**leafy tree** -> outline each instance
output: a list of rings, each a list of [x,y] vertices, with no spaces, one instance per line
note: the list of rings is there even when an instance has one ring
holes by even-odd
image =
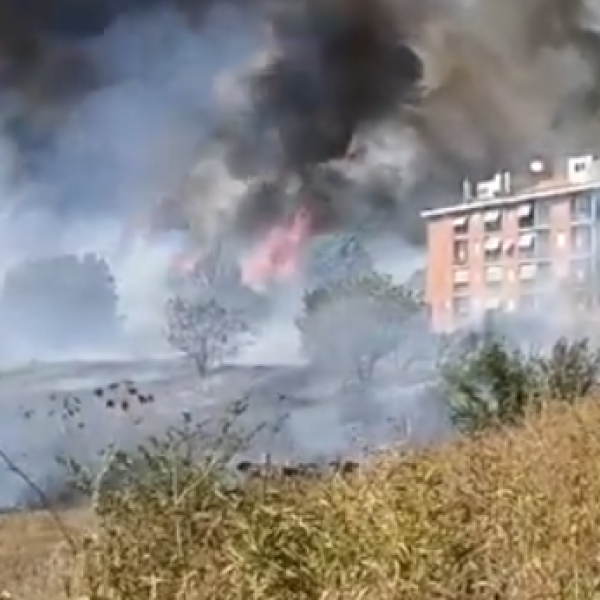
[[[372,380],[377,362],[395,351],[401,341],[403,330],[411,319],[423,315],[422,302],[405,288],[394,283],[389,277],[373,272],[363,276],[338,281],[327,287],[320,287],[306,294],[304,300],[304,313],[297,321],[305,350],[314,364],[330,368],[364,382]]]
[[[94,255],[88,254],[83,256],[71,255],[60,255],[25,261],[10,269],[5,278],[0,299],[0,311],[4,324],[18,324],[19,332],[23,339],[50,345],[87,342],[92,334],[93,339],[113,340],[118,333],[120,322],[118,316],[118,300],[114,278],[106,261]]]

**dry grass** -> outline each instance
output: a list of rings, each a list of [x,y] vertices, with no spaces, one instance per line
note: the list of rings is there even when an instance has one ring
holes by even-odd
[[[65,537],[65,531],[76,541],[77,537],[92,520],[88,511],[72,511],[59,515],[64,528],[59,529],[53,516],[40,512],[0,517],[0,597],[31,600],[61,600],[79,593],[72,587],[75,582],[73,575],[79,558],[73,555],[68,541]]]
[[[600,405],[591,403],[575,407],[555,406],[527,422],[524,428],[499,432],[437,450],[400,457],[387,456],[358,474],[307,480],[257,481],[238,494],[226,494],[224,488],[203,473],[168,489],[160,486],[104,499],[94,536],[81,546],[76,570],[79,583],[85,582],[85,597],[118,600],[179,599],[368,600],[409,599],[546,600],[584,600],[600,597]],[[41,514],[4,520],[0,530],[0,581],[17,598],[60,598],[60,565],[56,565],[48,583],[47,562],[62,542],[51,522]],[[79,514],[70,518],[78,526]]]

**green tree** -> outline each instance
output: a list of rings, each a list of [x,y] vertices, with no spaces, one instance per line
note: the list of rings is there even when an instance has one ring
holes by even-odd
[[[335,370],[344,376],[366,382],[371,380],[378,362],[396,350],[402,338],[403,331],[410,320],[424,318],[423,304],[420,299],[403,286],[395,284],[388,276],[373,272],[363,276],[341,280],[325,287],[320,287],[306,294],[304,300],[304,312],[297,322],[305,351],[315,365]]]

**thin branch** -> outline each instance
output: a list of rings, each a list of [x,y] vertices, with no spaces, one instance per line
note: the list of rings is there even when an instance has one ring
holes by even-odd
[[[56,511],[52,508],[47,496],[41,488],[8,456],[5,451],[0,448],[0,458],[11,472],[15,474],[28,485],[30,489],[34,491],[40,500],[40,504],[43,508],[50,516],[55,523],[55,525],[69,545],[73,554],[77,554],[77,546],[73,538],[70,534],[66,526]]]

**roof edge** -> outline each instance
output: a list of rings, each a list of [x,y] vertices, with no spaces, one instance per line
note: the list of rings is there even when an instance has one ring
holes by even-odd
[[[496,209],[531,200],[550,198],[564,194],[600,189],[600,181],[577,184],[573,184],[567,187],[558,187],[545,190],[540,190],[509,196],[490,199],[484,199],[471,201],[439,208],[428,209],[421,211],[420,215],[423,219],[428,220],[440,217],[472,212],[484,209]]]

